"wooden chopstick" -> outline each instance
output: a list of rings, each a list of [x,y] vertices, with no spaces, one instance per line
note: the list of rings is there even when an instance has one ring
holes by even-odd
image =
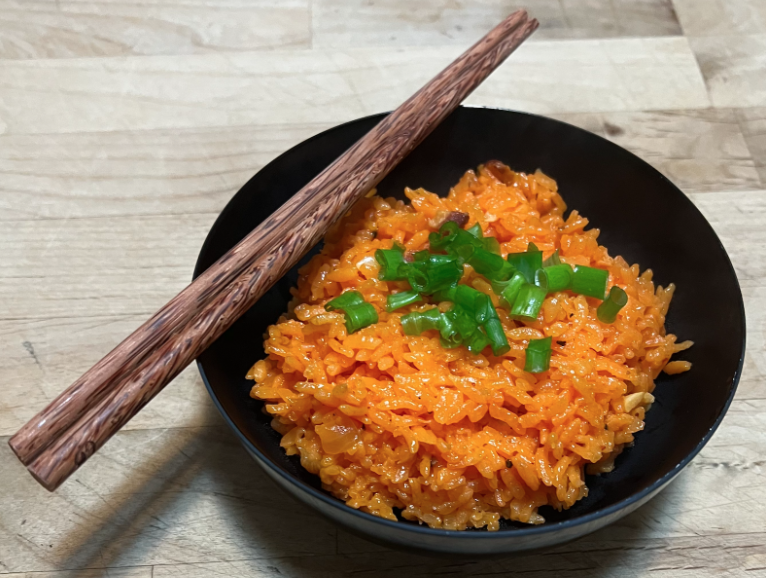
[[[55,489],[160,390],[236,320],[309,249],[320,240],[329,225],[378,182],[416,146],[537,28],[537,20],[528,20],[524,10],[511,15],[386,118],[196,280],[21,429],[10,441],[11,447],[45,488]]]

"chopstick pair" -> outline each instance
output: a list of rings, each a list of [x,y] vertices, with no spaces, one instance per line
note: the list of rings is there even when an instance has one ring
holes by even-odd
[[[381,122],[140,327],[19,430],[8,443],[40,484],[52,492],[163,388],[243,314],[319,240],[332,223],[381,180],[446,117],[539,26],[521,9],[507,18]]]

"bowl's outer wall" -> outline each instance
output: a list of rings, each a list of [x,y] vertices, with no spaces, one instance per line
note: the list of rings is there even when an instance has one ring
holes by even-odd
[[[276,472],[254,452],[248,450],[253,458],[282,489],[301,502],[315,509],[327,518],[339,524],[352,534],[364,536],[374,542],[417,553],[430,553],[452,556],[483,556],[515,553],[544,548],[572,541],[604,527],[633,512],[661,491],[671,480],[665,481],[662,485],[624,507],[616,509],[601,516],[595,516],[581,524],[563,526],[557,530],[541,534],[521,531],[508,531],[492,534],[471,532],[473,539],[479,535],[495,539],[465,540],[466,532],[445,531],[414,536],[399,532],[399,528],[380,524],[378,520],[369,516],[354,516],[330,503],[316,498],[290,482]]]
[[[381,195],[403,198],[404,187],[423,188],[444,196],[465,171],[491,159],[501,160],[517,171],[532,172],[539,168],[556,180],[567,205],[590,219],[590,226],[601,230],[599,241],[614,254],[653,270],[655,282],[664,286],[672,282],[678,286],[666,324],[668,331],[696,343],[679,357],[693,362],[693,371],[671,377],[663,374],[657,379],[656,402],[647,416],[645,431],[636,435],[636,444],[618,457],[616,470],[608,475],[588,478],[589,496],[564,513],[545,509],[546,525],[534,528],[506,522],[496,534],[464,532],[447,539],[432,530],[403,522],[386,531],[389,540],[433,550],[455,549],[468,552],[500,552],[542,545],[565,541],[593,530],[634,509],[666,484],[696,454],[720,421],[735,391],[744,352],[744,311],[741,294],[731,263],[713,230],[687,197],[652,167],[625,150],[589,132],[540,116],[488,109],[459,108],[377,187]],[[266,471],[311,501],[326,514],[364,533],[380,534],[379,522],[317,493],[318,479],[301,468],[296,458],[285,456],[279,445],[280,436],[269,425],[270,418],[261,412],[261,403],[249,398],[250,383],[243,378],[252,364],[263,356],[262,335],[285,309],[298,274],[296,266],[200,357],[200,367],[212,396],[252,454],[260,451],[270,463]],[[376,124],[383,115],[376,115],[331,129],[299,145],[273,161],[248,182],[224,209],[201,250],[195,273],[203,271]]]

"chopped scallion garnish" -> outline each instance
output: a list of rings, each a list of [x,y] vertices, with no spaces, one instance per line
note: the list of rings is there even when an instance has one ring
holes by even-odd
[[[528,251],[521,253],[512,253],[507,255],[507,261],[524,276],[528,283],[534,283],[534,275],[537,270],[542,268],[542,252],[536,249],[533,243],[530,242]],[[534,251],[529,249],[534,248]]]
[[[513,304],[514,304],[520,289],[526,282],[526,280],[522,274],[518,272],[515,272],[509,281],[505,282],[499,293],[500,296],[504,301],[508,308],[512,308]],[[495,289],[495,285],[493,285],[493,289]]]
[[[489,340],[494,355],[499,356],[510,350],[510,346],[499,318],[496,310],[491,301],[487,301],[487,319],[484,325],[485,332]]]
[[[429,283],[429,278],[426,272],[426,268],[423,264],[423,262],[413,262],[406,267],[406,272],[407,274],[406,278],[412,289],[420,293],[424,293],[428,287]]]
[[[605,270],[586,266],[576,265],[573,270],[573,277],[571,286],[571,290],[575,293],[601,299],[605,298],[606,289],[609,273]]]
[[[457,309],[454,307],[441,315],[439,329],[442,341],[442,343],[448,343],[452,347],[458,346],[462,341],[458,330],[456,321],[457,315]]]
[[[484,350],[490,344],[490,340],[481,328],[477,328],[467,339],[465,342],[467,349],[472,353],[477,354]]]
[[[484,276],[491,281],[494,280],[503,281],[509,279],[514,272],[513,266],[499,255],[482,248],[477,248],[473,250],[471,257],[466,260],[477,273]]]
[[[492,304],[488,296],[482,292],[465,285],[458,285],[456,289],[454,301],[460,308],[475,320],[476,323],[480,324],[487,320],[487,306]]]
[[[389,294],[387,297],[386,310],[390,312],[417,302],[421,302],[422,299],[418,292],[413,290],[405,291],[394,294]]]
[[[325,306],[325,311],[333,311],[337,309],[344,310],[347,308],[361,305],[365,303],[363,296],[357,291],[348,291],[337,297],[327,302]]]
[[[423,294],[431,294],[458,283],[463,273],[463,268],[457,257],[452,255],[442,255],[428,254],[426,259],[422,258],[411,263],[407,269],[407,278],[413,290]]]
[[[442,250],[452,243],[459,233],[457,232],[462,230],[457,224],[451,221],[443,223],[438,232],[432,233],[429,236],[429,245],[432,250]]]
[[[545,269],[538,269],[534,274],[534,285],[542,289],[547,293],[549,289],[549,283],[547,274]]]
[[[395,244],[392,249],[378,249],[375,253],[375,257],[380,266],[378,278],[383,281],[394,281],[406,279],[406,263],[404,257],[404,248]]]
[[[493,353],[493,355],[498,356],[502,355],[510,350],[510,346],[501,323],[499,319],[489,319],[484,326],[488,338],[489,338]]]
[[[552,336],[541,339],[531,340],[530,341],[526,350],[525,371],[531,373],[540,373],[549,369],[550,365]]]
[[[549,267],[563,264],[560,258],[558,248],[551,256],[543,261],[543,267]]]
[[[499,242],[496,237],[491,236],[489,237],[483,237],[483,243],[484,249],[499,256],[500,252],[500,246]]]
[[[478,223],[466,230],[459,228],[456,223],[448,221],[443,224],[438,232],[429,234],[429,241],[431,250],[438,251],[445,251],[449,253],[460,254],[464,259],[468,259],[472,251],[466,248],[480,249],[499,255],[500,251],[500,247],[499,243],[495,237],[484,237],[481,228]]]
[[[402,326],[406,335],[419,335],[425,331],[430,330],[439,329],[439,323],[442,314],[437,307],[426,311],[416,311],[402,316],[401,319]]]
[[[574,273],[572,268],[569,264],[560,264],[543,267],[547,276],[548,282],[548,292],[552,293],[569,289],[572,283]]]
[[[601,303],[597,309],[597,313],[598,319],[604,323],[614,323],[618,312],[627,304],[628,298],[626,292],[621,288],[617,286],[613,286],[610,291],[606,299]]]
[[[455,293],[457,289],[457,284],[453,285],[437,291],[432,295],[434,302],[450,301],[454,302],[455,297]]]
[[[479,239],[483,238],[483,231],[481,227],[478,222],[471,227],[467,229],[466,228],[466,232]]]
[[[359,292],[355,291],[347,291],[340,296],[329,301],[325,306],[325,310],[329,311],[338,310],[343,310],[345,317],[345,322],[348,333],[352,333],[358,330],[378,322],[378,315],[376,310],[371,304],[367,303]]]
[[[348,333],[353,333],[363,328],[378,322],[378,315],[374,307],[370,304],[366,302],[360,305],[344,309],[345,317],[345,322]]]
[[[511,310],[511,315],[528,320],[536,320],[546,295],[546,291],[535,285],[525,283],[520,288]]]

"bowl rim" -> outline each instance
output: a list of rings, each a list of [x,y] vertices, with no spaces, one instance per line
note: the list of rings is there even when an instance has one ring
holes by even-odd
[[[587,524],[620,511],[658,491],[675,478],[699,453],[712,437],[724,418],[735,396],[741,376],[746,352],[746,316],[741,287],[730,258],[715,230],[706,218],[686,194],[657,169],[630,151],[601,136],[561,120],[532,113],[503,108],[475,105],[460,105],[457,110],[479,110],[520,116],[565,125],[568,129],[586,133],[609,144],[634,161],[642,163],[661,180],[671,186],[693,210],[698,212],[708,226],[724,256],[726,264],[735,281],[739,297],[736,309],[742,326],[740,359],[733,375],[730,393],[715,421],[695,447],[667,473],[642,490],[627,497],[614,504],[571,519],[520,528],[506,529],[491,532],[483,529],[473,530],[448,530],[432,528],[424,524],[389,520],[352,508],[337,498],[294,477],[275,464],[253,444],[234,422],[222,406],[207,376],[201,361],[197,360],[197,366],[208,393],[227,424],[235,433],[247,450],[257,456],[262,467],[266,466],[275,474],[297,488],[330,506],[373,523],[382,524],[396,530],[425,536],[458,538],[468,540],[503,540],[518,536],[540,536]],[[200,259],[206,249],[213,233],[228,217],[228,213],[233,211],[232,204],[236,196],[260,173],[290,155],[294,149],[321,138],[330,133],[343,130],[350,126],[384,118],[390,112],[382,112],[369,115],[345,122],[320,132],[296,144],[270,161],[243,184],[227,203],[210,229],[200,250],[193,274],[195,278],[203,272],[200,268]]]

